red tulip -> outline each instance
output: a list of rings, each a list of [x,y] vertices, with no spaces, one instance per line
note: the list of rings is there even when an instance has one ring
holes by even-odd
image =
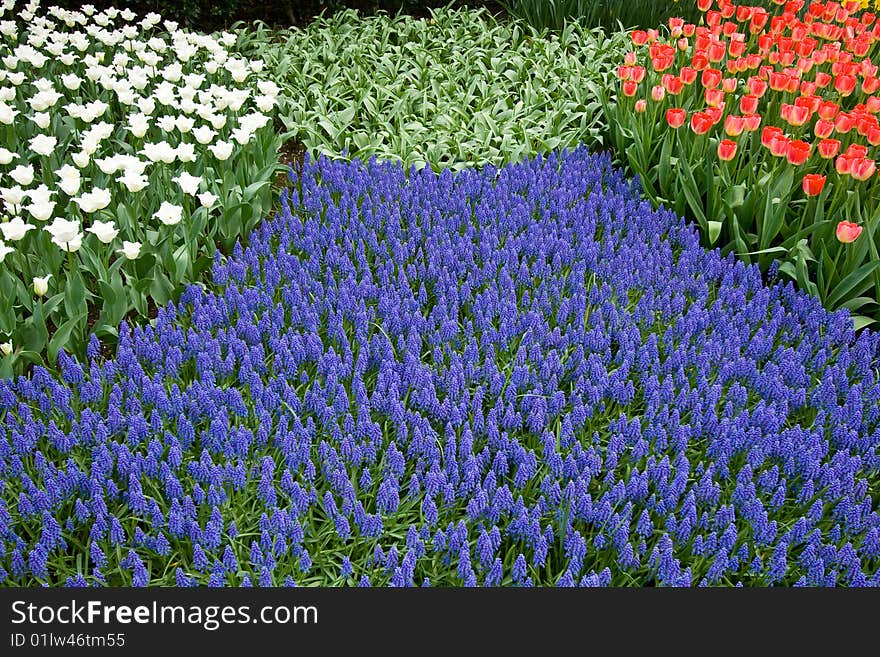
[[[834,124],[831,122],[823,119],[819,119],[814,126],[814,132],[815,136],[821,139],[828,138],[832,133],[834,129]]]
[[[618,66],[617,71],[617,77],[622,81],[630,79],[632,71],[630,66]]]
[[[634,82],[639,83],[644,80],[646,75],[646,71],[645,67],[641,66],[633,66],[631,70],[631,78]]]
[[[631,39],[633,43],[637,46],[642,46],[647,42],[648,38],[647,32],[644,30],[634,30],[631,34]]]
[[[748,94],[741,97],[740,102],[740,111],[744,114],[749,114],[756,113],[758,107],[759,97],[749,94]]]
[[[724,101],[724,92],[719,89],[707,88],[705,91],[705,103],[710,107],[720,107]]]
[[[703,71],[701,77],[701,84],[707,88],[714,88],[718,86],[722,79],[722,72],[716,69],[708,68]]]
[[[684,84],[689,85],[693,83],[696,79],[697,75],[697,71],[693,68],[688,66],[684,66],[680,71],[679,76]]]
[[[834,139],[823,139],[817,144],[817,149],[821,157],[825,159],[829,159],[835,157],[839,151],[841,146],[841,141]]]
[[[865,181],[869,179],[876,171],[876,164],[874,160],[866,158],[860,158],[852,161],[851,174],[856,180]]]
[[[851,75],[839,75],[834,81],[834,86],[835,88],[841,96],[849,96],[854,91],[856,83],[856,78]]]
[[[698,111],[693,114],[691,118],[691,128],[695,134],[704,134],[708,132],[714,124],[714,123],[710,115],[705,112]]]
[[[874,77],[867,77],[863,79],[861,88],[863,93],[868,94],[872,94],[876,92],[880,86],[880,78]]]
[[[724,78],[722,81],[722,88],[725,93],[732,93],[736,90],[738,81],[736,78]]]
[[[863,228],[857,224],[846,221],[842,221],[837,225],[836,232],[836,238],[842,243],[846,244],[854,242],[862,232]]]
[[[835,128],[839,133],[846,134],[854,127],[854,120],[849,114],[841,113],[837,115],[835,122]]]
[[[622,89],[624,96],[631,97],[635,95],[637,91],[637,83],[631,80],[623,81]]]
[[[808,196],[817,196],[822,190],[826,180],[826,176],[817,174],[806,174],[802,180],[802,186],[804,193]]]
[[[872,146],[876,146],[880,145],[880,126],[872,126],[867,132],[866,137],[868,141]]]
[[[702,12],[706,12],[711,8],[713,0],[697,0],[697,5],[698,9]]]
[[[753,76],[749,78],[748,83],[749,90],[751,94],[757,97],[763,96],[768,87],[767,82],[758,76]]]
[[[822,72],[817,72],[815,78],[815,82],[818,87],[823,88],[827,87],[832,80],[832,76],[826,73]]]
[[[835,168],[838,174],[843,175],[849,175],[851,172],[852,164],[853,160],[845,155],[841,155],[836,158],[835,163]]]
[[[686,110],[679,108],[669,108],[666,113],[666,119],[669,126],[673,128],[679,128],[686,121]]]
[[[624,64],[628,66],[634,66],[637,62],[637,54],[633,51],[628,51],[624,57]]]
[[[743,117],[734,115],[728,115],[725,120],[724,130],[731,137],[739,136],[744,131],[745,123]]]
[[[673,38],[677,38],[682,35],[684,27],[684,19],[675,17],[671,17],[667,20],[669,25],[671,34]]]
[[[783,135],[782,129],[774,126],[765,126],[762,132],[761,139],[762,145],[769,148],[772,141],[775,137]]]
[[[789,143],[786,155],[789,163],[797,166],[805,163],[809,158],[811,150],[811,146],[807,142],[800,140],[796,140]]]
[[[661,85],[656,85],[652,87],[651,93],[651,97],[653,101],[659,102],[663,100],[666,93],[665,88]]]
[[[758,114],[747,114],[743,116],[744,124],[744,130],[748,132],[753,132],[757,130],[760,126],[761,120],[761,116]]]
[[[880,110],[880,97],[874,96],[870,96],[866,102],[866,110],[872,114],[877,114]]]
[[[645,99],[638,99],[635,104],[635,113],[641,113],[646,111],[647,104]]]
[[[818,115],[823,119],[830,121],[835,118],[835,117],[839,111],[839,107],[837,104],[830,101],[822,102],[817,110]]]
[[[846,150],[845,155],[853,159],[860,159],[866,157],[868,153],[868,149],[864,145],[858,144],[850,144]]]
[[[787,156],[790,147],[791,141],[787,136],[781,134],[773,137],[770,142],[769,149],[772,155],[776,157],[783,157]]]
[[[718,157],[723,161],[730,161],[735,157],[737,150],[737,142],[728,139],[724,139],[718,145]]]

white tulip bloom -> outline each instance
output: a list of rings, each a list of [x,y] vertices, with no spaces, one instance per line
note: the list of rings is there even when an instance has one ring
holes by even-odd
[[[0,264],[5,260],[6,255],[13,252],[15,249],[6,245],[1,239],[0,242]]]
[[[255,59],[257,60],[250,60],[249,64],[251,71],[255,73],[259,73],[263,71],[265,64],[264,60]]]
[[[129,192],[136,193],[141,191],[147,187],[149,183],[147,176],[131,170],[126,170],[124,174],[116,178],[116,181],[124,185]]]
[[[192,130],[192,133],[194,137],[199,144],[204,145],[211,143],[214,137],[217,133],[208,126],[200,126]]]
[[[119,171],[122,165],[118,155],[104,158],[97,158],[93,161],[104,174],[111,175]]]
[[[183,163],[190,163],[196,161],[197,157],[194,144],[186,142],[181,142],[176,149],[176,155],[178,160]]]
[[[41,297],[48,293],[48,281],[53,275],[49,274],[44,277],[33,277],[33,286],[34,292],[36,296]]]
[[[48,156],[53,153],[58,142],[57,137],[39,134],[29,140],[30,149],[35,153],[42,156]]]
[[[16,89],[13,87],[2,87],[0,90],[0,101],[4,102],[8,102],[16,100]]]
[[[137,242],[123,241],[123,248],[117,250],[117,253],[122,253],[126,259],[133,260],[139,257],[141,249],[141,243]]]
[[[4,65],[8,69],[15,69],[19,62],[19,58],[15,56],[10,54],[3,57],[2,61]]]
[[[161,162],[167,164],[173,163],[177,156],[177,152],[175,148],[170,145],[167,141],[163,141],[156,143],[145,143],[143,148],[140,152],[148,158],[152,162]]]
[[[34,167],[29,164],[27,165],[19,165],[9,172],[9,176],[19,184],[19,185],[26,186],[30,185],[34,179]]]
[[[227,121],[227,117],[222,114],[212,114],[209,118],[210,123],[215,130],[221,130],[226,125]]]
[[[173,182],[177,183],[183,192],[191,196],[195,196],[202,181],[202,177],[194,176],[183,170],[177,177],[172,178]]]
[[[13,346],[11,340],[6,342],[0,343],[0,353],[6,356],[10,355],[13,351]],[[3,259],[5,257],[4,248],[1,244],[0,247],[0,263]]]
[[[213,206],[220,197],[210,192],[205,191],[197,195],[197,197],[202,207],[209,208]]]
[[[157,118],[156,120],[156,124],[163,132],[169,133],[175,130],[176,124],[176,117],[172,115],[164,115]]]
[[[54,172],[60,180],[59,186],[63,192],[69,196],[73,196],[78,192],[81,182],[81,175],[78,169],[66,164]]]
[[[150,97],[146,97],[138,100],[137,105],[141,113],[145,115],[150,115],[154,112],[156,107],[156,103],[154,99]]]
[[[81,150],[80,152],[72,154],[71,158],[78,168],[85,168],[89,163],[91,159],[91,154],[85,150]]]
[[[217,159],[221,161],[225,161],[230,157],[233,150],[233,144],[226,141],[219,141],[208,146],[208,148]]]
[[[204,70],[210,75],[214,75],[219,69],[220,63],[215,60],[209,60],[204,63]]]
[[[189,133],[192,129],[194,125],[194,121],[191,117],[183,116],[178,116],[175,121],[176,126],[177,130],[184,134]]]
[[[0,123],[7,125],[11,125],[14,121],[19,112],[4,102],[0,102]]]
[[[24,82],[25,78],[25,72],[8,72],[7,75],[7,80],[15,86],[20,86]]]
[[[8,241],[19,241],[25,237],[28,231],[36,229],[36,227],[30,224],[24,222],[21,218],[16,216],[6,222],[0,223],[0,232],[2,232],[4,239]]]
[[[254,99],[257,107],[261,112],[270,112],[274,107],[276,103],[276,98],[271,96],[265,95],[259,95]]]
[[[274,81],[268,80],[259,80],[257,83],[257,87],[261,94],[276,97],[280,94],[281,89]]]
[[[68,220],[58,217],[52,223],[44,228],[45,231],[51,234],[53,238],[63,243],[73,241],[80,232],[80,222],[77,220]]]
[[[116,238],[119,233],[119,230],[115,228],[115,224],[113,221],[105,222],[96,220],[86,231],[95,234],[100,241],[105,244],[109,244]]]
[[[51,195],[56,192],[48,189],[47,185],[41,185],[30,191],[29,196],[32,202],[24,208],[30,213],[33,218],[39,221],[47,221],[53,214],[56,203],[51,200]]]
[[[10,164],[17,155],[5,148],[0,147],[0,164],[5,165]]]
[[[77,203],[82,211],[88,213],[99,211],[107,207],[110,203],[112,199],[111,194],[108,189],[95,188],[90,192],[85,193],[71,200]]]
[[[183,208],[166,201],[163,201],[158,211],[154,214],[154,218],[158,219],[163,224],[169,226],[176,225],[181,221],[182,217]]]
[[[2,197],[7,211],[16,216],[20,210],[20,206],[28,194],[21,186],[16,185],[16,186],[6,188],[4,187],[0,187],[0,197]]]
[[[72,53],[63,53],[58,56],[58,60],[64,65],[69,67],[73,66],[76,60],[76,56]]]
[[[240,127],[232,130],[231,135],[232,139],[242,145],[247,145],[254,133],[245,127]]]
[[[48,112],[37,112],[32,116],[30,118],[39,128],[44,130],[48,128],[50,124],[50,116]]]
[[[178,82],[181,78],[183,74],[182,67],[179,62],[175,62],[163,68],[161,75],[164,79],[170,82]]]
[[[129,116],[129,121],[127,128],[135,138],[143,138],[149,127],[149,117],[143,113],[137,113]]]
[[[80,77],[72,73],[64,74],[61,76],[61,80],[64,87],[69,90],[72,91],[78,90],[81,86],[82,80]]]

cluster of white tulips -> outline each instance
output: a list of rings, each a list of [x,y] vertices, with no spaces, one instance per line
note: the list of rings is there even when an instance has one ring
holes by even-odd
[[[248,219],[265,212],[270,201],[254,182],[269,182],[277,167],[277,142],[272,119],[280,87],[261,76],[264,62],[237,56],[235,33],[205,35],[180,29],[153,12],[142,17],[127,9],[98,11],[88,4],[75,11],[54,7],[40,8],[38,0],[19,7],[13,0],[4,0],[0,14],[0,340],[3,354],[11,355],[18,337],[23,349],[40,352],[49,345],[46,325],[57,327],[95,306],[108,332],[131,310],[145,312],[147,297],[160,304],[174,289],[194,278],[196,260],[219,241],[230,242],[243,233],[241,205],[249,204]],[[69,284],[82,294],[69,293]]]

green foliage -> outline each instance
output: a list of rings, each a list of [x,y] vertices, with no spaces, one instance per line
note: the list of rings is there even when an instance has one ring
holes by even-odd
[[[290,136],[300,141],[311,153],[400,159],[407,165],[460,168],[469,164],[498,164],[562,146],[603,145],[605,131],[598,97],[602,87],[611,83],[611,62],[622,54],[624,35],[609,36],[571,24],[559,34],[539,33],[525,25],[498,23],[486,10],[458,11],[446,9],[433,12],[430,20],[381,14],[364,19],[351,10],[280,35],[281,44],[254,37],[254,55],[265,60],[274,80],[285,89],[278,112]]]
[[[695,2],[688,0],[498,0],[500,4],[513,16],[521,19],[538,29],[547,28],[560,31],[570,19],[576,19],[582,24],[589,27],[602,27],[608,29],[638,27],[647,28],[656,27],[664,22],[671,16],[693,19],[699,15]]]

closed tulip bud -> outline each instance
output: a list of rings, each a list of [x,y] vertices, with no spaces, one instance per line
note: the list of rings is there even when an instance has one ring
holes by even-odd
[[[718,146],[718,157],[723,161],[730,161],[735,157],[737,150],[737,142],[727,139],[725,139],[720,142]]]
[[[662,101],[665,97],[666,92],[664,87],[661,85],[656,85],[652,87],[651,96],[652,100],[658,102]]]
[[[35,295],[41,297],[45,295],[48,291],[48,282],[52,275],[50,274],[43,277],[34,277],[32,282]]]
[[[842,221],[837,225],[836,232],[836,237],[841,243],[848,244],[854,242],[862,232],[863,228],[857,224],[846,221]]]
[[[635,104],[635,113],[641,113],[646,111],[647,104],[645,99],[638,99]]]
[[[11,340],[6,342],[0,343],[0,352],[5,356],[10,355],[13,351],[13,346]]]
[[[806,174],[802,180],[802,189],[807,196],[817,196],[822,190],[826,180],[826,176],[817,174]]]

